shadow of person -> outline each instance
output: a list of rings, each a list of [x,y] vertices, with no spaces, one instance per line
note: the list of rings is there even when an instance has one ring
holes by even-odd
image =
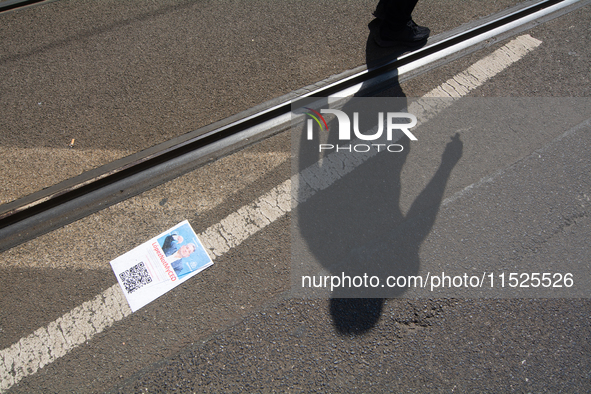
[[[451,171],[462,156],[462,141],[457,133],[447,145],[438,168],[422,192],[417,196],[407,212],[403,213],[400,207],[401,185],[401,173],[411,149],[411,145],[420,143],[402,135],[389,141],[383,138],[372,141],[343,141],[339,139],[339,120],[328,116],[327,133],[315,135],[311,141],[305,133],[300,134],[295,170],[300,172],[318,162],[337,161],[345,170],[337,180],[319,180],[331,184],[309,198],[296,197],[299,201],[306,200],[293,210],[297,230],[310,256],[322,269],[322,277],[333,276],[339,277],[339,286],[331,287],[330,302],[330,313],[335,329],[342,334],[362,334],[373,328],[380,318],[385,299],[399,297],[408,289],[409,283],[395,282],[393,287],[386,283],[386,279],[413,276],[417,274],[420,266],[419,249],[434,224]],[[405,112],[407,107],[406,97],[400,88],[393,87],[389,95],[398,95],[398,98],[354,98],[343,105],[341,111],[348,113],[355,126],[353,111],[357,113],[358,130],[368,135],[379,129],[379,117],[389,112]],[[383,144],[378,153],[355,152],[355,142],[363,150],[371,143]],[[340,151],[319,149],[320,142],[325,146],[342,147]],[[335,172],[329,169],[326,173],[327,178],[333,177]],[[324,99],[323,106],[330,106],[328,100]],[[354,169],[346,169],[353,164]]]
[[[358,334],[370,330],[377,322],[381,316],[382,309],[385,299],[379,298],[330,298],[330,314],[337,332],[344,334]],[[394,61],[409,51],[418,49],[426,44],[425,42],[412,48],[403,45],[386,48],[378,46],[373,36],[378,34],[380,20],[375,18],[368,26],[370,32],[366,44],[366,66],[370,72],[386,66]],[[410,146],[406,140],[407,145],[405,154],[401,156],[404,160],[394,165],[398,170],[394,171],[391,180],[394,191],[392,205],[398,208],[393,216],[401,222],[405,221],[399,208],[400,184],[400,172],[409,151]],[[418,258],[418,249],[420,242],[415,246],[416,251],[407,250],[397,255],[411,258],[402,265],[397,265],[399,269],[403,267],[415,267],[414,271],[418,270],[419,263]],[[402,98],[406,97],[399,83],[398,76],[394,76],[387,86],[380,86],[382,90],[389,87],[386,96]],[[363,87],[359,90],[364,94],[372,94],[372,89]],[[393,244],[393,249],[397,251],[404,251],[406,244],[399,248]],[[459,150],[461,156],[461,141],[458,146],[450,149]],[[434,220],[432,216],[431,227]],[[413,216],[410,211],[408,216]],[[396,274],[391,271],[391,275]],[[337,297],[337,293],[332,296]]]

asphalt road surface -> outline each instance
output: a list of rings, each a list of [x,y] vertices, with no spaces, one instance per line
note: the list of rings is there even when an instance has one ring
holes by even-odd
[[[345,299],[291,297],[291,212],[287,184],[292,174],[291,134],[286,131],[144,193],[2,253],[0,271],[0,387],[9,392],[583,392],[591,391],[591,304],[585,291],[578,296],[481,298],[452,297]],[[3,203],[73,175],[369,61],[368,53],[376,53],[366,38],[374,2],[313,2],[272,5],[265,2],[152,2],[147,5],[59,1],[2,15],[2,97],[8,104],[2,111]],[[461,95],[468,98],[523,97],[573,100],[564,119],[540,116],[538,129],[503,128],[492,132],[436,114],[429,123],[442,126],[419,136],[399,172],[398,210],[406,215],[401,230],[426,221],[433,222],[416,252],[421,263],[441,267],[513,264],[515,268],[573,263],[584,269],[590,265],[591,129],[589,122],[591,6],[586,6],[382,92],[379,97],[420,97],[449,89],[458,75],[481,75]],[[214,251],[214,265],[133,314],[121,297],[109,261],[185,219]],[[414,19],[431,27],[434,35],[506,8],[517,2],[440,2],[424,0],[418,5]],[[437,195],[427,191],[456,132],[463,141]],[[243,226],[233,213],[254,217],[263,208],[268,220],[257,228]],[[210,236],[222,226],[226,238],[215,245]],[[334,187],[359,180],[352,175],[336,182]],[[424,205],[412,210],[422,194]]]

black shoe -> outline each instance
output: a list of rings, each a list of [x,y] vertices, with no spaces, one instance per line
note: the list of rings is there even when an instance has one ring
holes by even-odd
[[[428,38],[430,33],[430,28],[420,26],[410,19],[401,29],[394,29],[384,20],[380,25],[377,34],[374,34],[374,38],[377,44],[382,47],[405,46],[420,46],[424,44]]]

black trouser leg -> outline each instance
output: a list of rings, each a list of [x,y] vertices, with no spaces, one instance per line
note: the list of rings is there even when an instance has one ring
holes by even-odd
[[[380,0],[377,6],[375,16],[385,21],[392,30],[402,29],[411,18],[412,12],[419,0]]]

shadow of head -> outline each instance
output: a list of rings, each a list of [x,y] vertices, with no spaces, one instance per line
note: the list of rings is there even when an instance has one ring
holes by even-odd
[[[330,312],[334,326],[337,332],[342,335],[358,335],[363,334],[372,329],[377,323],[381,317],[382,309],[385,300],[380,298],[374,298],[358,299],[352,298],[336,299],[334,298],[330,300]]]

